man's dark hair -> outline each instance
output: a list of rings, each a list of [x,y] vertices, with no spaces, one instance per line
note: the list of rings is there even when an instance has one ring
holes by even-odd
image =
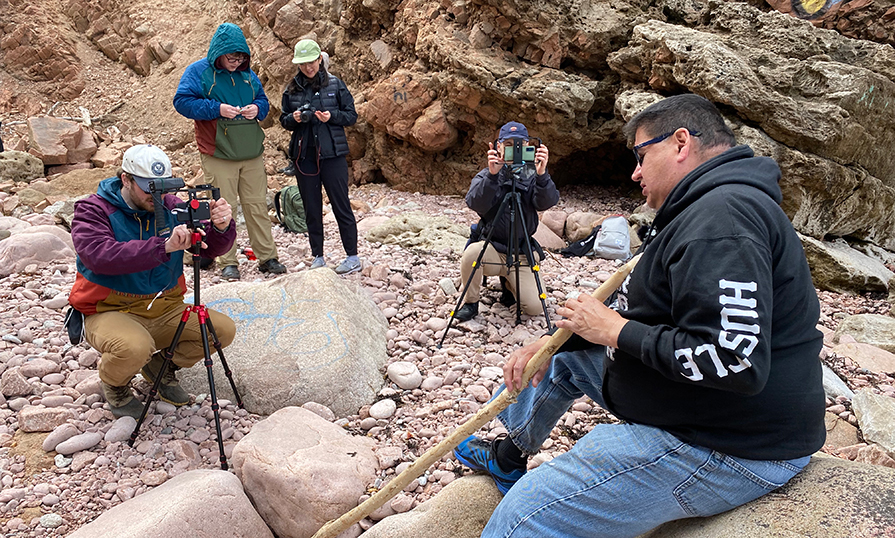
[[[707,99],[694,94],[684,94],[668,97],[649,106],[639,113],[626,124],[622,131],[632,144],[638,129],[643,129],[650,138],[673,132],[680,128],[685,128],[692,133],[699,133],[698,140],[701,147],[705,149],[720,146],[732,147],[737,144],[734,135],[726,124],[717,107]]]

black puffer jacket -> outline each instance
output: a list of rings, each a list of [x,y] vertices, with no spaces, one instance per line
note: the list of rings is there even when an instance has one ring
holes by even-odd
[[[292,131],[290,146],[290,157],[299,160],[306,157],[299,152],[307,153],[307,147],[317,147],[320,151],[320,158],[324,159],[347,155],[349,149],[344,127],[354,125],[357,119],[353,96],[342,81],[321,68],[318,77],[326,77],[326,84],[318,91],[314,91],[310,80],[299,73],[287,87],[282,96],[280,123],[287,130]],[[299,123],[293,118],[292,113],[308,103],[316,110],[325,110],[331,113],[330,121],[324,123],[315,118],[309,123]]]

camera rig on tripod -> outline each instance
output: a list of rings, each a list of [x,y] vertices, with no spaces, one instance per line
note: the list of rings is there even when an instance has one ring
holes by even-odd
[[[171,233],[164,215],[167,210],[163,200],[164,194],[187,193],[187,200],[178,204],[171,212],[177,217],[177,223],[186,224],[188,228],[194,230],[202,226],[202,221],[211,220],[209,200],[216,200],[220,198],[220,189],[209,184],[205,184],[192,187],[186,187],[184,180],[180,178],[168,178],[166,179],[154,179],[149,182],[150,192],[154,204],[155,218],[155,235],[163,236]]]

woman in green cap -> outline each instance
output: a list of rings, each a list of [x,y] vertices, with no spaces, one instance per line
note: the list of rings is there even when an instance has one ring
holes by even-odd
[[[325,189],[338,224],[341,239],[347,258],[334,270],[340,274],[352,273],[362,268],[357,253],[357,226],[348,195],[348,169],[346,157],[349,149],[344,127],[354,125],[357,119],[353,98],[343,81],[328,73],[323,63],[320,46],[314,40],[306,39],[296,43],[293,62],[298,65],[298,72],[283,92],[280,121],[283,127],[292,132],[289,151],[290,158],[295,160],[297,182],[306,214],[309,241],[313,257],[311,269],[326,266],[323,248],[323,208],[321,187]]]

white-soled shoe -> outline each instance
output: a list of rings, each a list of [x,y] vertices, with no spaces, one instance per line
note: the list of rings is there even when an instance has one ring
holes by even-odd
[[[327,266],[325,258],[322,256],[316,256],[310,265],[310,269],[315,269]]]
[[[335,270],[336,274],[347,274],[355,272],[361,270],[361,265],[359,257],[355,255],[347,257],[343,262],[339,264]]]

